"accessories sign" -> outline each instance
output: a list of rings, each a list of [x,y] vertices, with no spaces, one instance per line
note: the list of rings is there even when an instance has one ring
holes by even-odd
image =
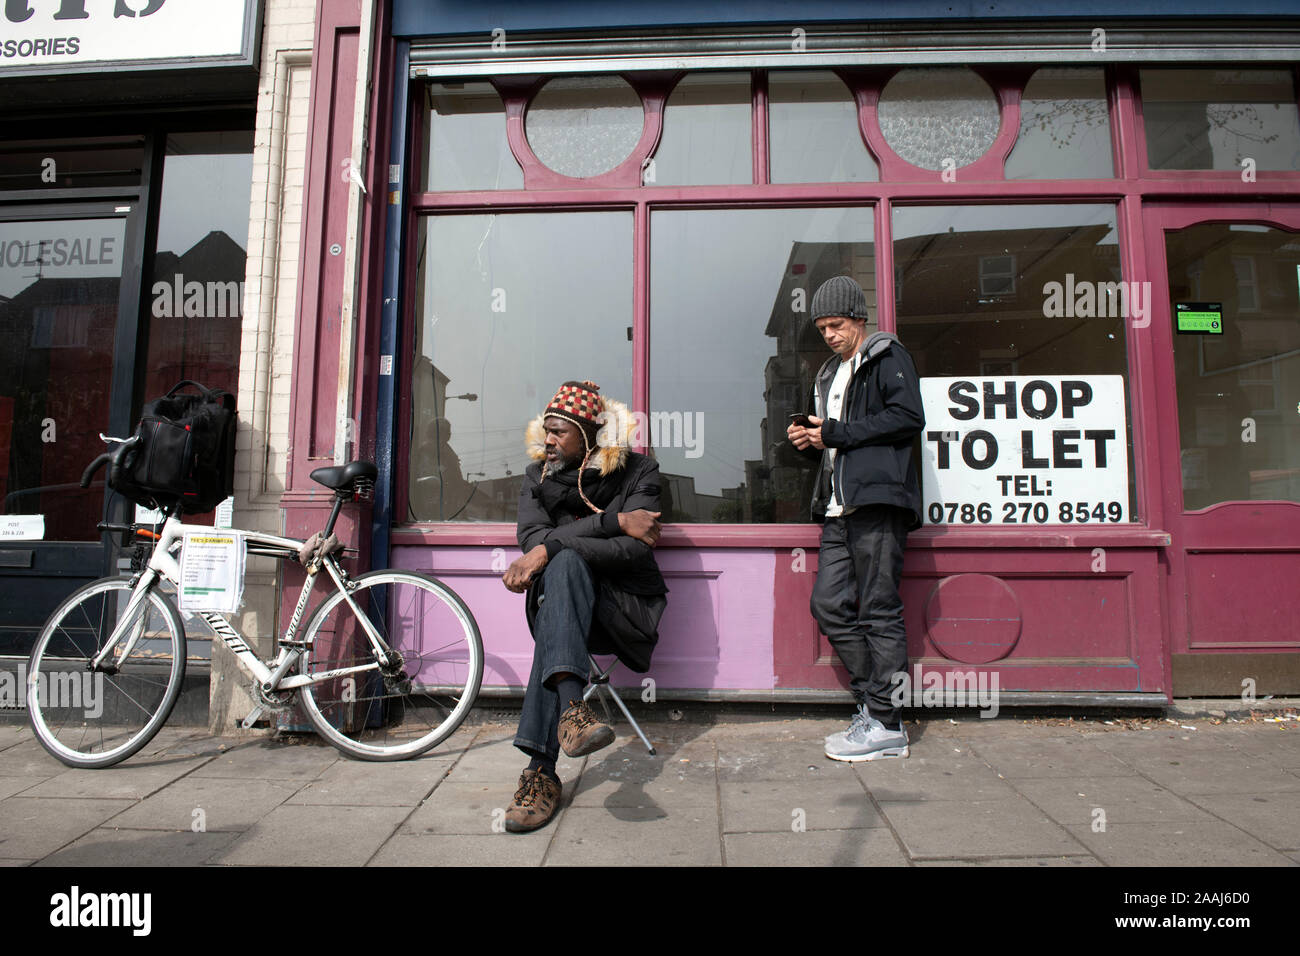
[[[1114,523],[1130,521],[1127,440],[1123,376],[1020,376],[923,378],[920,383],[926,420],[922,454],[926,523],[991,525]]]
[[[5,0],[0,16],[0,76],[95,71],[118,65],[131,69],[252,65],[259,4],[254,0]]]

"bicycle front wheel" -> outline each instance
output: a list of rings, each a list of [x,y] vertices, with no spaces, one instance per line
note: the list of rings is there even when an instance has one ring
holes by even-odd
[[[304,711],[319,733],[342,752],[364,760],[397,760],[422,754],[450,736],[464,719],[479,692],[483,671],[483,648],[476,621],[460,597],[437,580],[409,571],[374,571],[352,580],[349,595],[396,656],[384,667],[377,667],[368,637],[342,592],[335,591],[320,604],[306,627],[300,673],[320,680],[300,688]],[[336,675],[330,672],[351,668],[366,668]]]
[[[181,620],[170,600],[152,588],[122,628],[120,640],[99,668],[92,668],[92,660],[108,642],[118,622],[123,620],[133,591],[133,579],[127,576],[101,578],[76,591],[57,608],[40,633],[30,659],[27,680],[27,706],[36,737],[48,752],[70,767],[97,768],[113,765],[139,751],[165,723],[180,693],[185,667],[185,636]]]

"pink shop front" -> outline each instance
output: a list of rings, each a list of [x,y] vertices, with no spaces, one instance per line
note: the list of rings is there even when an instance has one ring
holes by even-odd
[[[997,679],[1003,703],[1159,704],[1176,694],[1300,693],[1300,287],[1300,117],[1294,64],[1262,59],[1267,31],[1217,31],[1215,63],[1177,32],[1145,62],[1114,31],[1111,55],[1068,46],[1062,26],[1035,32],[1038,54],[1007,63],[996,28],[946,23],[957,62],[867,27],[807,25],[803,49],[776,50],[789,26],[752,23],[715,33],[650,24],[600,36],[519,13],[498,35],[454,4],[462,29],[437,33],[416,3],[385,5],[375,28],[366,194],[361,220],[351,452],[382,463],[377,502],[351,519],[375,530],[363,560],[433,573],[465,597],[483,631],[486,694],[515,692],[526,682],[532,651],[521,597],[504,590],[500,574],[519,553],[513,530],[527,424],[565,379],[590,379],[637,412],[641,441],[662,467],[666,530],[656,553],[672,593],[650,673],[615,672],[615,683],[639,689],[651,677],[659,699],[847,700],[847,678],[807,612],[820,532],[809,513],[812,471],[783,441],[788,413],[805,410],[813,375],[827,354],[807,314],[812,292],[831,275],[851,274],[868,293],[872,328],[896,332],[914,356],[926,391],[927,428],[914,449],[923,474],[926,525],[909,537],[903,593],[911,662],[930,672]],[[318,27],[290,486],[284,497],[289,533],[308,532],[322,505],[305,474],[336,455],[340,328],[346,257],[336,253],[352,187],[338,173],[353,140],[357,4],[321,2]]]

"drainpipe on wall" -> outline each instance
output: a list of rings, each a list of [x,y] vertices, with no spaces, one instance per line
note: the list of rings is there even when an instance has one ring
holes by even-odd
[[[361,244],[359,238],[363,212],[364,172],[366,167],[371,93],[372,45],[376,13],[376,0],[362,0],[357,74],[354,98],[353,135],[348,165],[343,172],[349,183],[348,212],[340,318],[339,362],[334,462],[342,465],[351,459],[358,437],[352,414],[356,356],[356,325],[354,313],[359,292]]]

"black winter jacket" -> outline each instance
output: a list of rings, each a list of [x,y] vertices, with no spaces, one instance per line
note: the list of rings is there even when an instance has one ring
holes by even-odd
[[[896,335],[879,331],[868,338],[860,348],[861,364],[851,377],[840,420],[826,419],[821,428],[825,447],[836,449],[833,482],[828,464],[830,456],[811,448],[803,453],[808,457],[822,456],[822,468],[814,487],[812,514],[823,518],[833,488],[845,508],[881,503],[898,506],[910,512],[909,531],[921,526],[921,496],[912,449],[913,440],[924,429],[925,421],[918,378],[913,360]],[[818,372],[813,397],[816,418],[824,418],[830,388],[841,358],[833,354]]]
[[[666,605],[667,588],[650,546],[621,532],[617,513],[641,509],[660,511],[660,479],[657,461],[641,454],[623,450],[618,470],[623,473],[619,489],[602,514],[593,513],[580,517],[567,513],[549,514],[532,492],[540,482],[542,465],[536,462],[527,466],[519,500],[517,538],[523,553],[543,544],[550,558],[563,549],[571,549],[584,558],[594,575],[598,593],[589,646],[592,653],[615,653],[628,668],[641,673],[649,668],[651,656],[658,639],[658,624]],[[527,592],[526,609],[530,632],[534,626],[544,576],[540,576]]]

